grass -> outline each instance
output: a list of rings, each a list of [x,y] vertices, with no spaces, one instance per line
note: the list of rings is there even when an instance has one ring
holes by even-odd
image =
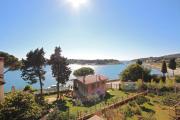
[[[116,90],[111,89],[107,91],[108,93],[108,94],[105,99],[105,100],[102,101],[97,103],[92,106],[87,106],[89,107],[83,106],[74,106],[71,98],[69,98],[65,97],[63,102],[61,101],[60,103],[62,104],[59,106],[59,110],[61,111],[65,111],[69,110],[69,112],[75,116],[76,116],[78,112],[82,111],[83,112],[94,112],[101,108],[105,106],[105,101],[111,104],[117,102],[117,99],[121,99],[123,96],[123,98],[127,98],[127,96],[131,96],[135,94],[137,93],[135,93],[125,92],[117,90]],[[169,107],[161,104],[161,98],[164,96],[150,95],[145,96],[150,99],[150,101],[143,104],[139,106],[142,114],[140,115],[143,117],[150,117],[152,116],[158,120],[170,120],[169,113]],[[51,101],[52,99],[51,104],[54,104],[58,102],[52,102],[56,100],[56,95],[50,95],[45,97],[46,100],[50,99]],[[140,116],[138,115],[134,115],[133,117],[129,118],[126,119],[128,120],[138,120]],[[123,109],[126,105],[119,107]],[[111,112],[110,114],[112,114]]]
[[[154,95],[153,97],[147,96],[146,97],[150,99],[150,101],[145,103],[141,105],[139,105],[141,111],[141,115],[133,115],[132,117],[128,117],[127,120],[138,120],[138,117],[148,118],[148,119],[153,117],[158,120],[170,120],[169,113],[169,107],[161,104],[161,97],[163,96],[158,96]],[[125,109],[126,108],[128,104],[126,104],[120,107],[121,110],[120,111]],[[134,108],[133,106],[130,107]],[[153,118],[152,120],[154,120]]]
[[[136,93],[130,93],[117,90],[110,89],[106,92],[108,93],[104,100],[97,103],[92,106],[87,106],[89,107],[83,106],[74,106],[71,98],[64,97],[64,101],[60,101],[59,104],[60,102],[59,109],[61,111],[65,111],[69,109],[70,113],[76,115],[77,115],[77,113],[81,111],[84,112],[94,112],[101,108],[105,106],[105,102],[110,104],[115,102],[118,99],[125,98],[130,95],[134,95]],[[47,95],[46,97],[45,95],[45,100],[47,100],[50,102],[48,103],[54,104],[58,102],[56,101],[55,103],[56,97],[56,95]]]
[[[159,96],[155,96],[153,97],[149,97],[150,99],[150,104],[146,103],[143,105],[144,107],[151,110],[155,112],[155,118],[158,120],[170,120],[169,115],[169,107],[161,104],[160,98],[162,97]],[[143,112],[143,116],[146,116],[148,112]]]

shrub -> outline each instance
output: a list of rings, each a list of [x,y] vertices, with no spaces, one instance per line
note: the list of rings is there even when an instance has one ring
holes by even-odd
[[[137,115],[141,115],[141,109],[136,103],[134,107],[131,107],[132,112]]]
[[[74,115],[69,113],[68,111],[64,112],[60,111],[56,108],[57,109],[53,109],[55,110],[49,114],[47,118],[47,120],[74,120],[75,118],[75,116]]]
[[[173,91],[173,88],[170,88],[165,86],[160,89],[158,90],[162,93]]]
[[[141,108],[140,108],[138,104],[137,106],[137,103],[133,101],[132,102],[128,102],[130,103],[124,107],[122,111],[123,111],[125,117],[128,118],[126,117],[131,117],[135,115],[141,115]]]
[[[23,91],[33,91],[33,90],[32,86],[28,85],[25,86]]]
[[[142,79],[138,79],[138,81],[136,83],[138,89],[141,89],[143,85],[143,83]]]
[[[166,79],[166,87],[171,88],[173,88],[175,84],[175,81],[177,80],[170,79]]]
[[[163,96],[162,101],[163,104],[168,106],[172,106],[175,105],[179,100],[180,102],[180,94],[179,94],[169,93],[171,94],[167,94]]]
[[[0,119],[5,120],[36,120],[40,118],[41,116],[42,110],[40,106],[36,103],[33,95],[29,93],[19,92],[11,92],[6,96],[5,101],[2,105],[0,109]]]
[[[126,68],[122,73],[121,76],[121,80],[126,81],[130,80],[133,81],[137,81],[138,79],[142,79],[142,74],[143,76],[143,80],[146,82],[148,82],[151,78],[150,72],[152,72],[148,69],[144,68],[140,65],[136,64],[132,64]]]
[[[165,86],[163,80],[160,80],[158,85],[158,89],[160,89],[164,87]]]
[[[153,97],[151,98],[155,97],[154,93],[148,93],[148,96]]]
[[[130,106],[128,105],[124,107],[126,108],[123,109],[123,113],[126,118],[128,117],[132,117],[134,114]]]
[[[180,83],[180,76],[175,76],[175,79],[177,83]]]
[[[156,81],[154,82],[159,83],[159,81],[163,78],[160,76],[156,75],[152,75],[151,77],[153,81]]]
[[[145,103],[145,102],[149,102],[151,100],[143,96],[139,96],[141,97],[137,97],[136,100],[135,100],[138,105],[141,105]]]

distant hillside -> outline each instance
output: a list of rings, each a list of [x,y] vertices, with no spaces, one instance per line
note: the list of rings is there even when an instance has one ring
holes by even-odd
[[[174,58],[178,61],[180,61],[180,54],[169,54],[171,55],[166,55],[158,57],[152,57],[144,58],[140,58],[142,61],[147,62],[159,62],[163,60],[167,60],[168,61],[172,58]],[[138,60],[136,59],[132,61]]]
[[[118,60],[112,59],[102,59],[92,60],[88,60],[74,59],[70,59],[68,60],[70,64],[88,64],[93,65],[91,64],[96,65],[100,65],[113,64],[118,64],[122,63]]]

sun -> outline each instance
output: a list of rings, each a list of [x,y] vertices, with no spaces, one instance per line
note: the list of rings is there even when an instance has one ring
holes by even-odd
[[[67,0],[70,5],[75,9],[78,9],[83,6],[87,4],[87,0]]]

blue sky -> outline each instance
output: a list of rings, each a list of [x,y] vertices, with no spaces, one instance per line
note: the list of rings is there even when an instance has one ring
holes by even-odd
[[[54,47],[60,45],[63,51],[63,55],[69,58],[94,59],[112,58],[122,60],[127,60],[141,57],[158,56],[174,53],[180,53],[180,0],[87,0],[87,4],[83,4],[77,9],[73,8],[72,5],[65,0],[0,0],[0,51],[5,51],[15,55],[20,58],[25,57],[26,53],[38,47],[44,47],[47,57],[54,52]]]

